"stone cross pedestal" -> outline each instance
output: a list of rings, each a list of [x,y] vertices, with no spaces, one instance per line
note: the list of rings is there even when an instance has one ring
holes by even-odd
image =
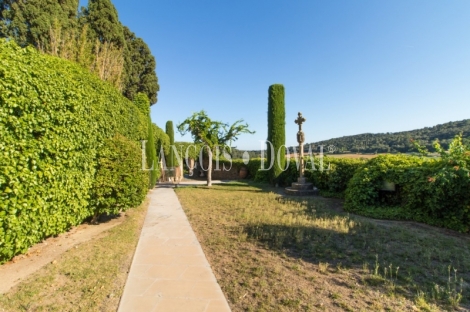
[[[301,196],[306,195],[314,195],[318,194],[318,189],[314,188],[312,183],[306,182],[304,175],[304,162],[303,155],[304,157],[303,145],[305,138],[304,132],[302,130],[302,125],[306,120],[299,111],[298,118],[294,121],[299,127],[297,134],[297,141],[299,144],[299,177],[297,183],[292,183],[292,187],[289,187],[285,189],[286,194],[291,195]]]

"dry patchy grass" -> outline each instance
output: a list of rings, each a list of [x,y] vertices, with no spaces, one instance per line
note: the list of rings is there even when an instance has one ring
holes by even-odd
[[[287,198],[270,191],[267,187],[238,184],[207,187],[177,188],[177,193],[180,200],[233,311],[421,311],[460,310],[465,311],[469,309],[470,252],[468,237],[460,235],[447,235],[432,228],[413,227],[409,224],[378,222],[349,215],[332,207],[333,201],[317,198]]]
[[[126,212],[126,220],[121,224],[109,230],[106,236],[86,242],[69,250],[50,264],[41,269],[0,297],[0,311],[116,311],[118,306],[131,262],[148,206],[148,200],[140,206]]]

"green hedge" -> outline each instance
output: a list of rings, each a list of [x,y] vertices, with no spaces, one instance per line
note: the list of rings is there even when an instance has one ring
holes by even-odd
[[[366,166],[357,171],[350,181],[346,193],[345,210],[376,218],[403,220],[412,220],[464,232],[468,232],[470,228],[470,182],[468,166],[457,166],[447,160],[441,158],[435,159],[401,155],[388,155],[375,158],[369,161]],[[396,186],[396,192],[380,191],[383,181],[393,182]]]
[[[148,180],[152,178],[146,171],[142,170],[142,156],[141,145],[118,134],[116,136],[105,140],[105,144],[98,152],[98,164],[92,190],[91,206],[95,209],[95,218],[104,213],[113,214],[138,206],[143,200],[147,192]]]
[[[323,170],[320,170],[322,166],[320,166],[320,158],[317,156],[314,160],[314,169],[309,159],[307,165],[307,170],[305,171],[305,175],[308,181],[313,183],[316,187],[320,189],[320,194],[327,197],[333,197],[344,198],[344,194],[346,190],[348,183],[358,169],[364,165],[367,161],[362,159],[352,159],[331,157],[325,156],[323,159]]]
[[[97,151],[101,149],[106,139],[120,134],[128,139],[136,142],[147,137],[147,119],[134,104],[120,95],[118,91],[76,64],[39,53],[33,48],[20,48],[15,43],[0,40],[0,240],[0,263],[19,253],[24,252],[33,244],[50,235],[56,235],[83,221],[94,213],[90,200],[97,162]]]

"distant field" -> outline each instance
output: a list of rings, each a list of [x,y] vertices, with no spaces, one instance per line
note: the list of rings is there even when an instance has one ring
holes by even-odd
[[[380,155],[385,155],[385,153],[381,154],[325,154],[329,157],[342,158],[364,158],[369,159],[374,158]]]
[[[384,154],[329,154],[325,153],[324,156],[339,158],[362,158],[369,159],[377,157],[379,155],[386,155]],[[290,154],[291,159],[292,158],[296,156],[295,154]],[[317,153],[316,155],[315,153],[315,157],[318,157]]]

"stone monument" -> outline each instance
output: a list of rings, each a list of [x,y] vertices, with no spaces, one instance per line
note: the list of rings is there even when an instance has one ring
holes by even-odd
[[[299,177],[297,182],[292,183],[292,187],[287,187],[285,190],[286,194],[291,195],[299,196],[310,195],[314,195],[318,194],[318,190],[314,188],[312,183],[306,182],[304,175],[304,161],[303,157],[304,155],[303,144],[305,140],[305,136],[302,130],[302,125],[306,120],[299,111],[298,118],[294,121],[299,127],[297,134],[297,141],[299,144]]]

